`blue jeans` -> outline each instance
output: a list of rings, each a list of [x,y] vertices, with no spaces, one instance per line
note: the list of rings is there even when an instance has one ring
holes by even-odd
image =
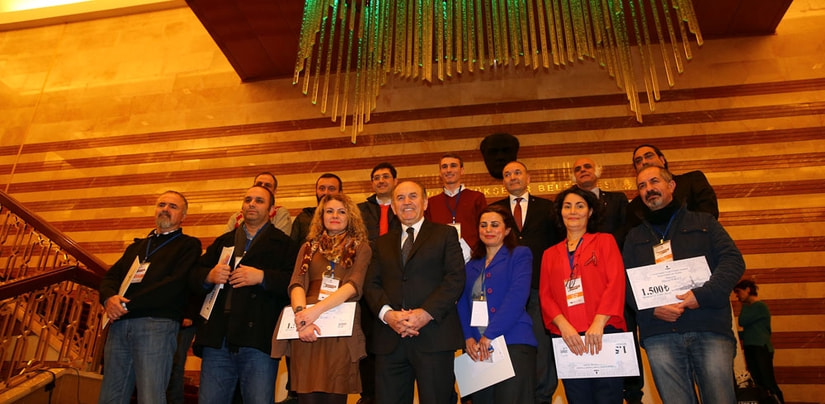
[[[656,335],[644,339],[643,344],[646,351],[656,387],[664,404],[693,404],[697,402],[694,387],[694,381],[698,387],[701,402],[707,404],[735,404],[733,361],[735,350],[735,341],[729,337],[709,332],[687,332]]]
[[[103,404],[128,404],[136,386],[138,394],[138,403],[166,403],[165,391],[169,382],[179,323],[171,319],[144,317],[145,318],[124,319],[111,322],[107,339],[104,349],[104,373],[98,403]]]
[[[232,402],[236,384],[240,383],[241,395],[245,404],[272,404],[274,400],[274,392],[279,360],[271,358],[269,354],[254,348],[244,347],[237,348],[237,352],[231,352],[225,344],[219,349],[203,347],[198,403],[203,404],[224,404]]]

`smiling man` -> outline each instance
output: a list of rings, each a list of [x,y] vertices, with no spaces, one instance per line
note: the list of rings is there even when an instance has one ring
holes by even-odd
[[[443,188],[443,192],[432,197],[426,209],[426,218],[431,221],[452,226],[457,230],[459,237],[465,241],[469,251],[478,241],[477,221],[481,211],[488,205],[485,196],[480,192],[468,189],[462,184],[462,177],[464,173],[464,163],[461,157],[453,153],[445,153],[441,158],[439,164],[439,173]]]
[[[374,241],[377,237],[386,233],[390,228],[398,225],[398,220],[391,208],[392,193],[397,183],[397,171],[393,165],[387,162],[381,162],[372,169],[370,179],[374,194],[370,195],[365,201],[358,204],[358,206],[368,232],[369,241]]]
[[[455,380],[453,370],[454,352],[463,346],[463,335],[457,312],[456,303],[462,292],[465,280],[464,261],[456,232],[452,227],[427,221],[423,215],[428,203],[425,188],[416,182],[402,182],[394,189],[392,206],[401,224],[376,240],[374,252],[364,287],[365,298],[378,319],[373,323],[375,335],[372,350],[376,356],[376,398],[379,403],[412,404],[414,395],[414,386],[417,381],[419,403],[449,404]]]
[[[713,216],[707,213],[691,211],[673,196],[677,185],[671,173],[663,167],[653,165],[640,169],[636,180],[641,199],[645,205],[643,222],[628,233],[623,250],[623,257],[626,268],[635,268],[660,262],[704,256],[711,272],[710,278],[702,285],[677,296],[679,303],[637,311],[640,342],[646,351],[656,387],[664,403],[696,403],[694,382],[697,386],[702,403],[734,403],[733,360],[736,344],[731,325],[730,293],[744,272],[745,267],[742,255],[728,234]],[[637,308],[632,291],[628,288],[628,303]],[[660,252],[669,245],[672,258]]]

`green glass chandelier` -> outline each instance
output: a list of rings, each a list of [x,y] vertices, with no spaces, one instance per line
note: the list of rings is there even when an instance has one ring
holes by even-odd
[[[668,86],[674,86],[674,72],[683,73],[684,61],[692,57],[688,31],[694,35],[698,45],[702,46],[702,39],[691,0],[316,0],[306,0],[293,84],[300,84],[304,94],[310,96],[313,104],[320,103],[321,113],[330,113],[332,121],[339,121],[343,132],[350,123],[353,143],[375,108],[378,92],[390,75],[429,82],[440,81],[465,72],[483,71],[492,66],[515,66],[527,69],[549,71],[555,66],[565,66],[588,60],[598,63],[627,95],[629,106],[638,121],[642,122],[637,83],[639,77],[643,82],[650,110],[654,110],[656,100],[660,100],[657,64],[665,74]]]

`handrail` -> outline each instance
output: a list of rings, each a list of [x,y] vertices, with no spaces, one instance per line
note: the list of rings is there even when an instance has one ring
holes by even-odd
[[[12,197],[0,190],[0,296],[0,354],[0,393],[15,387],[46,367],[49,361],[56,361],[62,365],[85,371],[99,371],[105,335],[102,325],[105,314],[99,302],[98,288],[105,273],[106,264]]]
[[[86,268],[80,268],[75,274],[78,278],[85,282],[78,282],[96,289],[100,281],[106,272],[107,265],[96,256],[88,252],[76,242],[64,234],[52,225],[11,196],[0,190],[0,205],[5,207],[24,221],[28,223],[40,233],[57,244]],[[89,274],[85,274],[81,272],[92,272]]]

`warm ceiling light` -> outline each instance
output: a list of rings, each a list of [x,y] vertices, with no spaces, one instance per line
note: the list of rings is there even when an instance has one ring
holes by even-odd
[[[0,0],[0,12],[9,12],[27,10],[50,7],[85,2],[92,0]]]
[[[700,46],[702,39],[691,0],[338,0],[306,0],[293,84],[298,84],[303,73],[302,91],[316,103],[320,100],[322,113],[328,112],[328,97],[332,96],[331,117],[334,122],[341,117],[341,130],[345,129],[348,115],[352,115],[352,142],[370,119],[380,87],[387,82],[388,72],[403,78],[429,82],[498,65],[522,66],[526,69],[551,71],[553,66],[564,66],[587,60],[598,62],[625,92],[637,120],[642,121],[636,80],[643,80],[650,110],[654,110],[654,101],[660,98],[656,62],[660,62],[669,86],[674,86],[674,71],[682,73],[684,60],[692,58],[687,31],[694,34]]]

